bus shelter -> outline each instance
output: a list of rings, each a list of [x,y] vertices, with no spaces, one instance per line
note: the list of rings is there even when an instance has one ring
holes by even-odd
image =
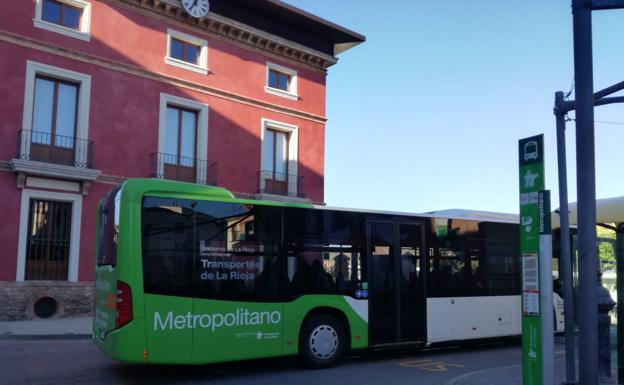
[[[598,238],[598,243],[605,242],[611,243],[616,261],[615,277],[611,269],[604,269],[602,276],[602,283],[606,285],[608,289],[616,288],[615,293],[611,290],[609,290],[613,299],[624,299],[624,196],[596,200],[596,216],[597,226],[613,231],[616,235],[614,240],[603,238]],[[624,384],[624,322],[617,322],[617,349],[618,371],[618,384]],[[569,220],[570,226],[576,226],[578,222],[578,207],[576,202],[569,204]],[[624,306],[616,306],[616,318],[619,320],[624,320]],[[553,215],[553,227],[559,227],[559,215]],[[601,344],[608,350],[605,352],[600,352],[600,355],[606,354],[610,354],[609,343]],[[573,261],[573,266],[578,266],[577,261]],[[575,260],[577,258],[573,252],[572,259]],[[606,363],[611,360],[600,360]],[[615,278],[615,286],[611,281]],[[608,334],[604,337],[609,338]]]

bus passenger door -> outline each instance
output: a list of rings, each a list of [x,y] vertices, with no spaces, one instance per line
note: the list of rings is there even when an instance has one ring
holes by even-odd
[[[423,244],[423,228],[420,224],[371,221],[368,225],[369,290],[370,338],[372,345],[405,341],[425,341],[425,322],[426,318],[423,275],[424,271],[423,266],[424,251]]]
[[[425,249],[423,246],[424,240],[423,226],[418,224],[400,223],[398,226],[398,237],[400,258],[401,262],[400,281],[401,338],[401,340],[410,341],[426,341],[426,312],[425,283],[423,278],[426,272],[424,268]]]

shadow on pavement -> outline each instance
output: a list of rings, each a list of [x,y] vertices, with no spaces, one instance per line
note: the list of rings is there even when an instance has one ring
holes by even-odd
[[[274,358],[202,365],[145,365],[111,362],[105,370],[111,374],[125,385],[144,383],[157,384],[186,384],[216,382],[220,383],[229,382],[244,383],[251,382],[259,384],[280,382],[280,378],[294,383],[301,382],[311,383],[320,380],[334,378],[330,383],[340,383],[335,381],[336,375],[340,376],[345,372],[344,368],[354,369],[361,373],[375,370],[387,365],[388,361],[397,361],[414,360],[452,354],[455,352],[463,354],[475,353],[486,350],[516,348],[520,347],[519,340],[507,340],[496,342],[485,342],[479,343],[473,342],[466,344],[426,349],[397,349],[377,351],[356,352],[350,355],[338,366],[323,370],[306,370],[295,357]]]

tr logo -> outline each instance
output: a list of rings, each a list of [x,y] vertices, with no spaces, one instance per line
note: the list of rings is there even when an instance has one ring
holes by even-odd
[[[533,188],[535,185],[536,180],[539,176],[539,173],[534,173],[530,171],[532,170],[527,170],[523,177],[524,181],[524,188]]]

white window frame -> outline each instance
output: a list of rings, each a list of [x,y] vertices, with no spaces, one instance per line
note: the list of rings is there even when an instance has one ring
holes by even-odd
[[[68,274],[68,282],[78,282],[78,274],[80,250],[80,239],[82,207],[82,195],[38,190],[23,189],[22,192],[20,214],[17,264],[16,281],[20,282],[25,280],[26,254],[26,243],[28,230],[30,199],[40,199],[67,202],[72,203],[72,212],[70,236],[70,244]]]
[[[262,118],[261,123],[261,160],[260,171],[265,163],[265,159],[270,155],[265,152],[264,139],[266,137],[268,129],[275,131],[279,131],[288,134],[288,175],[292,175],[295,181],[297,180],[298,170],[298,126],[290,124]],[[260,185],[261,191],[264,191],[265,185],[266,175],[260,174],[264,176],[260,180]],[[289,186],[289,190],[296,194],[297,192],[298,194],[296,181],[293,186]],[[287,182],[289,179],[287,176]]]
[[[161,92],[160,97],[159,120],[158,145],[158,152],[164,155],[166,146],[167,107],[170,105],[181,107],[197,111],[196,155],[196,159],[204,160],[208,166],[207,150],[208,146],[208,123],[209,105],[204,103],[167,94]],[[206,181],[207,168],[196,167],[196,182]],[[157,167],[157,175],[164,175],[164,159],[161,157],[158,162]]]
[[[167,64],[175,66],[199,73],[204,75],[208,74],[207,56],[208,46],[207,41],[185,33],[168,28],[167,31],[167,47],[166,54],[164,59]],[[171,57],[171,42],[172,38],[183,41],[190,44],[195,45],[200,47],[199,56],[198,58],[199,64],[195,64]]]
[[[292,100],[299,100],[297,75],[297,71],[271,62],[266,62],[266,67],[265,92],[274,95],[286,98]],[[269,86],[269,71],[272,70],[286,74],[290,76],[290,86],[288,91],[283,90]]]
[[[91,82],[91,76],[73,71],[28,60],[26,68],[26,72],[22,126],[23,129],[32,131],[35,84],[37,74],[68,81],[79,84],[78,97],[78,104],[76,124],[76,147],[81,146],[86,147],[81,149],[76,148],[75,155],[75,164],[82,165],[87,164],[88,154],[88,130]],[[30,154],[30,138],[23,134],[20,146],[20,155],[28,159]]]
[[[90,31],[91,15],[91,3],[83,0],[55,0],[57,1],[81,9],[82,11],[81,21],[79,30],[77,30],[44,20],[42,18],[43,4],[43,0],[36,0],[35,9],[35,16],[33,19],[33,23],[35,27],[61,34],[67,36],[85,41],[90,41],[91,37]]]

